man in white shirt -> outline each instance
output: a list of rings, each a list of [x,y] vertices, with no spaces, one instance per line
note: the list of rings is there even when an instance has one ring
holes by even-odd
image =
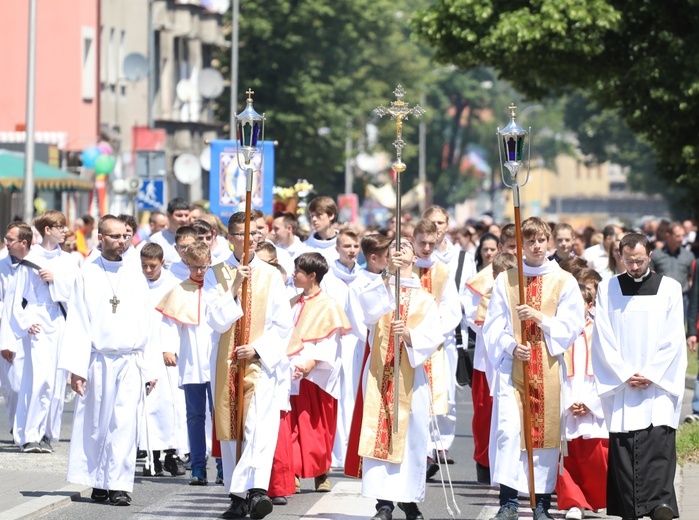
[[[277,249],[279,262],[288,274],[288,283],[291,283],[292,274],[295,268],[293,261],[301,254],[306,251],[305,245],[296,235],[298,224],[296,217],[293,213],[284,211],[276,211],[273,216],[272,228],[270,235]]]
[[[330,264],[339,257],[336,248],[337,233],[334,227],[337,217],[338,211],[336,203],[332,198],[325,196],[315,197],[309,204],[308,209],[311,222],[314,232],[305,242],[308,251],[316,251],[322,254]]]
[[[617,228],[613,225],[607,225],[603,230],[603,242],[599,244],[586,248],[582,258],[587,261],[589,267],[600,273],[608,268],[609,260],[609,248],[616,233]]]

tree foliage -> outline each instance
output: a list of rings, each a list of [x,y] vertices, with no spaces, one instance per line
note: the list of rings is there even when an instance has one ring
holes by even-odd
[[[375,120],[372,110],[380,104],[388,105],[398,82],[404,85],[412,102],[417,102],[421,75],[428,69],[427,54],[409,41],[408,18],[401,10],[409,1],[371,0],[335,1],[325,0],[262,0],[241,3],[240,18],[239,82],[241,95],[250,86],[255,92],[254,101],[257,111],[266,113],[268,138],[278,141],[276,167],[278,184],[290,183],[299,178],[308,178],[320,193],[333,194],[343,191],[345,138],[350,131],[354,141],[358,140],[367,121]],[[221,73],[225,76],[230,74],[229,50],[219,56]],[[219,103],[216,114],[220,120],[229,121],[229,103]],[[405,125],[406,141],[417,135],[416,125]],[[416,146],[406,150],[407,157],[418,152]],[[390,144],[395,138],[395,124],[392,138],[388,137]],[[227,89],[222,99],[228,99],[230,95]]]
[[[694,52],[699,42],[699,0],[635,0],[439,0],[415,16],[413,26],[421,39],[432,46],[439,61],[468,69],[477,66],[493,67],[520,92],[536,100],[581,88],[601,110],[613,110],[625,123],[629,130],[644,137],[657,153],[657,175],[684,188],[699,186],[699,177],[695,173],[699,161],[696,116],[699,110],[699,63]]]

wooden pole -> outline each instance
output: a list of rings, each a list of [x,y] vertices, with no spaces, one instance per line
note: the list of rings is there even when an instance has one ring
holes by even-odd
[[[242,453],[242,446],[244,438],[243,409],[244,411],[244,382],[246,367],[246,359],[237,359],[238,366],[236,386],[236,423],[237,427],[236,436],[236,463],[240,460]],[[249,260],[251,216],[251,197],[253,172],[252,168],[248,168],[246,174],[246,195],[245,212],[244,235],[244,251],[242,259],[242,265],[247,267]],[[248,304],[248,291],[249,281],[247,278],[243,281],[242,288],[242,296],[241,301],[243,312],[243,317],[239,320],[240,328],[240,337],[242,342],[246,342],[246,323]]]
[[[523,400],[523,425],[525,441],[525,447],[527,452],[529,484],[530,502],[532,509],[536,508],[536,500],[534,474],[533,453],[533,441],[532,437],[529,377],[529,362],[523,362],[524,395]],[[523,242],[522,237],[520,208],[518,203],[514,207],[518,272],[519,300],[520,305],[526,304],[523,265]],[[521,340],[522,344],[526,345],[528,341],[528,336],[526,328],[526,320],[520,321],[521,333]],[[515,185],[513,189],[518,191],[518,187]],[[518,195],[515,200],[519,200]]]

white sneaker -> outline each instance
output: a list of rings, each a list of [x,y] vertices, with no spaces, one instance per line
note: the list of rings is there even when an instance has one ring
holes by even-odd
[[[584,517],[583,511],[579,508],[577,507],[573,507],[567,512],[565,516],[566,520],[582,520]]]
[[[683,422],[686,423],[692,423],[697,421],[698,419],[699,421],[699,415],[693,413],[693,414],[688,415],[685,417]]]

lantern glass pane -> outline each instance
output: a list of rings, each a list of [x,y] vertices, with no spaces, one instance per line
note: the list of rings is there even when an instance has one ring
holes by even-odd
[[[513,137],[509,137],[506,142],[506,155],[508,161],[517,161],[516,154],[516,143]]]
[[[523,136],[519,136],[517,140],[517,144],[516,161],[521,162],[522,160],[522,154],[524,142],[524,140]]]
[[[260,126],[259,122],[256,121],[253,126],[252,129],[252,147],[257,147],[257,145],[259,137]]]

